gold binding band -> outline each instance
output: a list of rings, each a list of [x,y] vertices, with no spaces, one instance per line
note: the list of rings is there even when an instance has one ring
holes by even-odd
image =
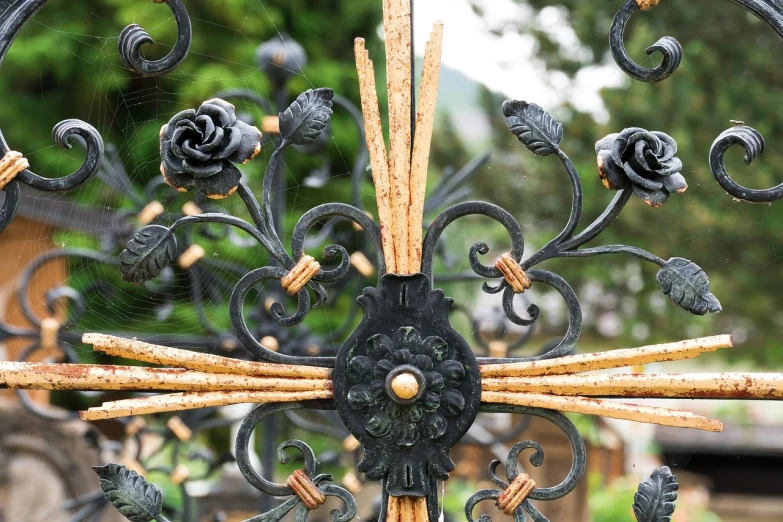
[[[14,151],[8,151],[0,160],[0,190],[4,189],[8,184],[15,179],[17,175],[29,167],[29,162],[20,152]]]
[[[287,484],[302,501],[308,510],[314,510],[321,506],[325,501],[325,495],[320,491],[312,480],[306,475],[304,471],[300,469],[293,472],[291,476],[287,479]]]
[[[304,255],[290,271],[286,276],[281,279],[281,284],[284,290],[290,295],[296,295],[320,270],[320,265],[312,256]]]
[[[497,261],[495,266],[503,275],[506,281],[516,294],[520,294],[532,286],[532,282],[514,258],[508,253],[504,253]]]

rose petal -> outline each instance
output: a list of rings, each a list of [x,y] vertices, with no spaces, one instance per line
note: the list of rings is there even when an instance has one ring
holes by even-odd
[[[619,135],[618,133],[614,133],[606,136],[600,140],[596,142],[595,146],[595,150],[596,154],[603,150],[610,151],[614,143]]]
[[[426,418],[424,427],[426,436],[430,439],[437,439],[441,437],[446,433],[448,426],[447,420],[442,415],[435,413]]]
[[[170,186],[181,192],[186,192],[192,190],[195,185],[194,177],[190,174],[178,172],[175,169],[169,170],[166,162],[162,161],[160,170],[165,182]]]
[[[224,137],[219,148],[213,157],[216,159],[226,159],[238,149],[241,143],[242,137],[241,132],[235,127],[230,127],[225,129]]]
[[[440,409],[446,417],[453,417],[459,415],[465,409],[465,399],[459,391],[452,389],[446,389],[441,395],[441,405]]]
[[[181,149],[185,156],[194,160],[203,162],[211,159],[211,156],[207,153],[203,152],[192,146],[193,145],[192,140],[186,138],[181,145]]]
[[[185,126],[179,126],[174,131],[170,142],[172,153],[178,157],[184,159],[187,157],[182,149],[182,143],[192,135],[196,133],[193,130]]]
[[[371,435],[375,437],[383,437],[389,432],[391,425],[390,419],[381,413],[376,413],[368,420],[365,429]]]
[[[671,193],[678,194],[682,193],[686,191],[688,187],[686,180],[682,174],[676,173],[669,176],[663,177],[663,184],[666,189]]]
[[[437,336],[431,336],[426,338],[420,346],[419,353],[427,356],[433,361],[441,361],[447,352],[448,346],[446,342],[441,338]]]
[[[633,168],[629,163],[624,163],[624,170],[626,174],[632,183],[636,186],[636,185],[640,186],[649,190],[657,190],[662,188],[663,186],[661,181],[646,178],[635,172]]]
[[[229,158],[232,161],[243,164],[251,160],[260,152],[262,135],[261,131],[254,126],[246,124],[238,120],[233,128],[241,130],[241,142],[238,148]]]
[[[649,150],[644,151],[644,157],[647,163],[653,170],[657,169],[662,168],[662,164],[658,157],[656,156]]]
[[[349,362],[348,367],[352,377],[356,380],[363,381],[368,380],[374,375],[375,363],[370,357],[364,356],[355,356]]]
[[[645,132],[645,130],[640,128],[627,128],[620,132],[611,148],[612,158],[617,165],[621,165],[625,162],[622,157],[627,147],[629,137],[639,132]]]
[[[383,334],[378,334],[371,337],[368,340],[366,344],[367,350],[367,354],[374,359],[377,360],[384,358],[390,354],[392,349],[392,340]]]
[[[669,198],[669,193],[666,189],[662,188],[659,190],[648,190],[638,185],[634,184],[632,186],[634,192],[640,199],[653,208],[659,208]]]
[[[171,141],[162,141],[160,152],[162,161],[165,166],[166,172],[170,174],[180,174],[185,172],[184,168],[182,165],[182,159],[174,155],[171,150]]]
[[[202,103],[197,112],[197,115],[206,115],[216,120],[220,127],[229,127],[233,125],[236,120],[234,105],[218,98],[212,99]]]
[[[653,133],[645,130],[642,130],[629,137],[626,148],[635,147],[637,143],[641,141],[645,142],[654,154],[660,154],[662,151],[663,144],[659,138]]]
[[[663,176],[668,176],[677,173],[681,171],[683,167],[682,163],[680,159],[675,157],[668,161],[664,163],[664,168],[657,170],[656,173]]]
[[[185,158],[183,161],[183,167],[188,173],[201,178],[213,176],[219,173],[223,170],[223,162],[219,160],[210,160],[205,162],[201,162]],[[172,141],[172,148],[174,151],[174,145]]]
[[[192,109],[187,109],[176,114],[170,119],[167,125],[162,128],[162,135],[167,139],[171,139],[173,133],[176,128],[177,123],[182,120],[193,120],[196,116],[196,111]]]
[[[204,195],[211,199],[221,199],[229,196],[234,193],[237,189],[241,179],[241,173],[234,165],[224,159],[221,173],[215,175],[206,177],[196,177],[196,184]]]
[[[413,327],[400,327],[395,332],[393,336],[393,344],[396,349],[404,348],[412,352],[418,352],[421,342],[421,338],[418,332]]]
[[[643,141],[638,141],[634,147],[634,153],[629,162],[637,172],[647,172],[652,170],[651,166],[649,165],[645,156],[645,152],[651,153],[647,143]]]
[[[598,151],[597,159],[599,176],[603,185],[610,190],[619,190],[628,186],[629,182],[628,178],[625,173],[618,165],[614,163],[611,152],[607,150]]]
[[[674,157],[677,152],[678,147],[676,141],[670,136],[662,132],[656,131],[652,133],[657,137],[663,142],[664,146],[663,152],[659,155],[661,161],[667,161]]]
[[[212,119],[205,115],[199,116],[195,119],[197,124],[202,135],[202,141],[206,141],[210,140],[216,128]]]
[[[452,387],[457,387],[462,383],[465,377],[465,370],[463,364],[457,361],[451,360],[447,360],[438,367],[438,372],[442,375],[447,386]]]
[[[217,149],[221,145],[224,135],[224,130],[217,126],[211,140],[205,142],[197,145],[198,150],[206,152],[212,152]]]

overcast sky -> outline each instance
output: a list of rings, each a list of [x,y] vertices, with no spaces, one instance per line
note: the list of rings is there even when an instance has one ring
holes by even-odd
[[[416,53],[423,56],[424,44],[429,37],[433,22],[444,21],[443,65],[459,70],[472,79],[482,82],[492,89],[511,98],[532,101],[550,109],[568,100],[580,110],[589,111],[600,120],[606,119],[606,112],[597,93],[602,86],[619,84],[624,79],[614,64],[594,68],[581,72],[573,82],[562,74],[546,75],[542,64],[535,58],[533,39],[510,31],[500,37],[490,34],[488,26],[494,21],[515,19],[522,20],[533,15],[529,9],[521,7],[511,0],[492,0],[485,3],[487,21],[476,16],[470,8],[468,0],[421,0],[416,2],[414,14]],[[577,37],[565,22],[557,7],[543,9],[539,19],[540,26],[548,29],[562,46],[575,53],[585,52],[579,48]]]

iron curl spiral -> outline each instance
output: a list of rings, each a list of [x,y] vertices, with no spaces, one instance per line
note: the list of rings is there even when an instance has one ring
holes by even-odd
[[[190,48],[192,36],[192,29],[190,19],[182,0],[152,0],[156,3],[166,3],[171,8],[177,27],[177,36],[176,43],[168,54],[159,60],[151,61],[143,58],[140,51],[143,46],[154,43],[154,41],[147,31],[137,24],[130,24],[123,29],[118,39],[118,49],[121,58],[126,67],[144,76],[159,76],[164,75],[172,71],[182,63],[187,56]]]

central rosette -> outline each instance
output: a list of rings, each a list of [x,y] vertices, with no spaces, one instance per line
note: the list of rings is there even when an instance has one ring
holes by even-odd
[[[400,327],[395,332],[392,339],[382,334],[375,335],[367,341],[366,355],[359,355],[349,359],[348,368],[356,384],[350,388],[347,396],[350,407],[355,411],[369,413],[366,429],[371,436],[390,438],[399,446],[412,446],[422,437],[434,440],[443,437],[448,427],[446,418],[458,416],[465,409],[465,399],[458,388],[465,378],[464,364],[450,358],[447,343],[439,336],[430,336],[424,339],[414,327]]]
[[[377,288],[367,288],[358,300],[364,311],[363,320],[338,353],[333,374],[334,397],[337,408],[346,426],[362,444],[364,457],[358,467],[370,480],[384,480],[387,493],[396,496],[426,496],[436,491],[436,481],[447,479],[454,466],[449,451],[465,434],[477,415],[481,395],[478,363],[468,344],[449,324],[448,315],[452,302],[439,290],[433,290],[425,275],[398,276],[386,274]]]

